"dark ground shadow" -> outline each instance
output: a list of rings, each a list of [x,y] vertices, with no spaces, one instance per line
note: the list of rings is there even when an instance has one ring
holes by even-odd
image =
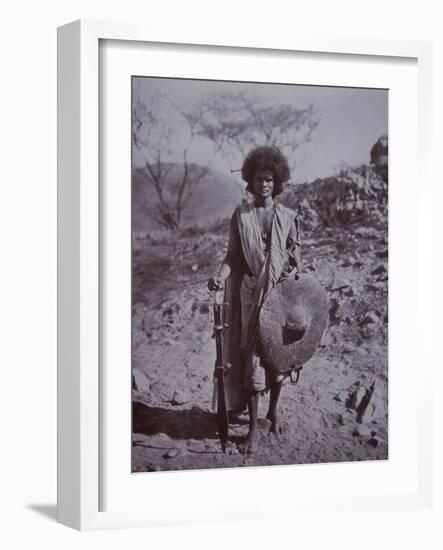
[[[138,402],[133,402],[133,433],[140,433],[148,436],[163,433],[174,439],[217,439],[216,422],[215,415],[197,408],[186,410],[174,410],[157,407],[151,407]]]
[[[57,506],[54,504],[26,504],[26,508],[35,512],[53,521],[57,521]]]
[[[148,436],[163,433],[174,439],[194,439],[198,440],[207,439],[218,439],[216,423],[216,415],[195,407],[191,409],[183,410],[176,410],[166,409],[159,407],[151,407],[136,401],[133,404],[133,433],[140,433]],[[248,419],[242,419],[235,415],[230,413],[230,422],[239,425],[248,423]]]

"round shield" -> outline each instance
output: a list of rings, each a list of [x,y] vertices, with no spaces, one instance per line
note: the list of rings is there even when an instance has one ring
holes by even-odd
[[[260,313],[259,331],[261,354],[264,361],[272,371],[280,373],[288,372],[292,368],[304,365],[314,354],[320,342],[327,323],[328,309],[327,293],[312,274],[299,274],[297,280],[289,279],[276,285],[264,301]]]

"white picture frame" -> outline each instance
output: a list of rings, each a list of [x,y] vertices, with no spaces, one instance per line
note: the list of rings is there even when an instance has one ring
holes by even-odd
[[[129,47],[134,43],[190,45],[190,39],[185,30],[167,36],[144,25],[96,21],[78,21],[60,28],[58,32],[58,281],[58,519],[60,523],[82,530],[236,519],[256,519],[263,516],[265,498],[246,507],[243,500],[220,513],[219,507],[193,507],[182,497],[167,513],[165,507],[136,507],[125,504],[104,511],[101,506],[100,485],[103,481],[102,462],[102,397],[101,377],[103,368],[100,346],[102,291],[99,284],[101,272],[100,220],[101,202],[99,170],[100,150],[99,112],[100,40],[126,41]],[[248,38],[220,35],[208,37],[202,28],[201,35],[192,34],[192,44],[209,55],[212,47],[228,48],[232,55],[247,49],[275,52],[284,60],[287,52],[309,52],[313,55],[386,57],[393,61],[412,58],[417,65],[418,95],[418,186],[421,242],[426,242],[431,233],[431,204],[427,192],[431,189],[429,156],[431,135],[431,45],[423,42],[301,35],[296,37],[262,36],[248,33]],[[335,499],[326,498],[313,489],[311,498],[298,499],[280,496],[293,509],[326,511],[331,507],[345,511],[358,505],[367,511],[430,506],[432,494],[431,441],[431,403],[426,393],[431,375],[432,352],[429,344],[417,376],[418,471],[414,490],[394,492],[382,495],[353,494]],[[420,268],[417,273],[417,300],[422,314],[429,314],[431,289],[424,284],[425,270],[433,249],[425,245],[420,250]],[[167,479],[163,473],[154,481],[157,491],[166,483],[180,483],[179,476]],[[218,472],[199,472],[200,479],[205,484],[220,476]],[[240,476],[250,474],[243,472],[230,473],[236,483],[241,483]],[[319,480],[329,474],[319,471]],[[280,475],[273,472],[265,476]]]

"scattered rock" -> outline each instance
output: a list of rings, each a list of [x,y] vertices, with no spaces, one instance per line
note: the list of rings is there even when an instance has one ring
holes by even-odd
[[[356,428],[355,429],[353,433],[354,436],[361,436],[363,437],[372,435],[372,431],[371,430],[368,426],[364,425],[361,425]]]
[[[330,290],[330,292],[341,292],[346,290],[350,288],[349,285],[350,284],[342,284],[340,283]]]
[[[341,414],[336,414],[338,415],[334,415],[334,417],[338,425],[343,426],[344,426],[345,422],[344,423],[343,415]]]
[[[140,443],[147,442],[145,441],[149,438],[146,435],[137,433],[133,433],[132,438],[133,445],[134,444]]]
[[[359,318],[359,322],[360,332],[361,337],[366,340],[370,340],[382,333],[384,329],[383,324],[381,321],[381,316],[379,312],[368,312],[363,318]]]
[[[358,424],[368,424],[378,418],[387,417],[387,400],[377,393],[376,388],[375,381],[367,388],[358,381],[348,390],[348,396],[346,400],[345,405],[348,410],[356,411],[357,415],[356,420]],[[360,427],[355,430],[361,435],[374,435],[368,427]],[[341,399],[342,395],[339,394]]]
[[[360,237],[370,238],[374,238],[374,239],[378,236],[377,231],[376,229],[371,227],[363,226],[364,227],[359,227],[354,230],[355,235],[356,235]]]
[[[164,454],[163,453],[163,458],[168,459],[174,458],[181,454],[181,449],[179,448],[174,448]]]
[[[190,397],[188,393],[180,390],[175,390],[174,393],[173,397],[170,401],[171,405],[175,406],[179,406],[184,404],[190,401]]]
[[[357,405],[358,405],[357,400],[360,402],[362,393],[362,390],[364,394],[364,388],[361,387],[360,381],[356,381],[348,391],[348,396],[346,400],[345,405],[348,409],[356,409]]]
[[[132,375],[133,385],[133,389],[142,393],[146,393],[150,388],[150,384],[148,379],[144,373],[138,369],[134,367]]]
[[[174,302],[164,309],[163,310],[163,316],[173,316],[177,314],[181,311],[181,307],[179,303]]]
[[[174,346],[178,345],[179,343],[178,341],[171,338],[166,338],[164,341],[165,345]]]
[[[380,264],[377,268],[372,271],[371,270],[371,275],[387,275],[388,273],[388,267],[386,263]]]
[[[355,293],[352,287],[349,287],[343,291],[343,295],[347,297],[353,297]]]
[[[345,390],[341,390],[336,396],[335,394],[334,400],[338,402],[345,402],[348,398],[348,392]]]
[[[369,324],[377,324],[380,320],[380,319],[376,312],[372,311],[366,313],[363,317],[359,319],[359,322],[360,326],[366,325]]]
[[[333,299],[332,298],[329,313],[329,320],[331,325],[335,325],[340,323],[340,317],[336,315],[339,309],[339,304],[337,300]]]
[[[366,390],[361,384],[355,393],[355,403],[354,407],[357,411],[359,409],[366,394]]]
[[[368,408],[370,402],[374,391],[375,383],[374,381],[369,388],[370,389],[365,389],[365,392],[361,400],[358,404],[356,409],[357,411],[357,422],[362,423],[362,420],[367,408]]]
[[[197,272],[199,268],[199,264],[197,263],[196,263],[191,266],[191,270],[194,272]]]
[[[375,291],[385,290],[386,288],[386,283],[381,281],[379,281],[365,285],[368,290]]]
[[[375,448],[379,445],[379,440],[375,437],[371,437],[367,442],[372,446]]]
[[[368,423],[377,419],[386,418],[388,413],[387,400],[377,393],[373,393],[369,402],[367,406],[364,411],[360,414],[359,418],[362,423]]]

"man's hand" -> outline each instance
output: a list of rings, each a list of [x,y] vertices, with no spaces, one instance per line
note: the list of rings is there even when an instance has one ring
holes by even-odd
[[[207,285],[209,290],[213,291],[217,291],[223,289],[223,283],[224,281],[219,277],[211,277],[208,281]]]

